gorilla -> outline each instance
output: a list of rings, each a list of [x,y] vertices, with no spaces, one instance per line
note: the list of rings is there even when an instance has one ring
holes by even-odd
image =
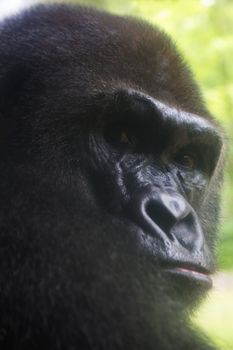
[[[0,23],[0,221],[0,350],[187,350],[212,350],[217,348],[190,322],[190,315],[211,286],[211,275],[215,269],[215,250],[219,211],[219,190],[222,180],[224,135],[220,128],[205,106],[200,91],[189,70],[170,38],[157,28],[137,19],[113,15],[89,8],[72,5],[38,5]]]

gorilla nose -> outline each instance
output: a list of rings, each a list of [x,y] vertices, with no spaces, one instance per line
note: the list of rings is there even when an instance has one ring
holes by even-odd
[[[171,193],[158,189],[159,190],[141,193],[134,203],[138,203],[134,209],[134,218],[146,234],[147,233],[154,237],[164,240],[177,240],[183,247],[191,249],[201,248],[203,243],[202,238],[202,230],[197,215],[193,209],[185,199],[184,197],[177,193]]]
[[[190,211],[190,207],[183,197],[182,197],[177,194],[170,194],[163,192],[159,192],[154,194],[145,201],[143,211],[144,213],[165,232],[170,232],[171,228],[178,222],[180,221],[188,215]]]

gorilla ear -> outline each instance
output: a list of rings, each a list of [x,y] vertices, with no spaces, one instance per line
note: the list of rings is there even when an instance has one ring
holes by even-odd
[[[0,114],[4,117],[9,117],[14,109],[17,105],[19,101],[21,96],[25,94],[24,90],[26,81],[28,80],[30,74],[29,69],[21,64],[17,64],[12,67],[7,71],[3,73],[0,83]]]

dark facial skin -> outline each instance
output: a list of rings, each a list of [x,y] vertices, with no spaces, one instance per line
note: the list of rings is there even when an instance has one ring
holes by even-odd
[[[65,6],[40,6],[4,22],[0,28],[0,169],[1,173],[0,192],[0,345],[3,350],[35,350],[39,349],[66,350],[153,350],[186,349],[203,350],[215,348],[190,326],[188,315],[212,284],[211,277],[215,267],[214,251],[218,222],[219,200],[219,184],[222,178],[223,158],[221,131],[203,103],[197,86],[169,38],[157,29],[133,19],[114,16],[84,8]]]
[[[203,283],[207,287],[211,285],[209,274],[214,270],[207,241],[200,222],[199,216],[208,186],[218,161],[222,144],[220,136],[213,125],[199,116],[173,108],[144,94],[133,91],[116,92],[114,99],[115,106],[111,105],[110,110],[114,114],[104,122],[104,130],[90,136],[91,143],[90,150],[95,160],[98,159],[98,164],[94,170],[93,187],[97,189],[97,198],[101,198],[103,207],[106,203],[113,203],[111,210],[113,215],[127,216],[130,222],[136,225],[135,234],[146,254],[151,254],[160,264],[164,271],[192,279],[194,283]]]

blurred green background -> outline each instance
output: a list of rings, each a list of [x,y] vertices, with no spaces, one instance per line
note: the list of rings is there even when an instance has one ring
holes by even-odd
[[[214,288],[208,298],[193,317],[194,322],[201,328],[223,349],[233,349],[233,0],[73,0],[73,2],[97,7],[118,14],[137,16],[157,25],[171,34],[181,52],[184,54],[202,88],[203,93],[210,110],[224,127],[228,141],[227,169],[223,191],[223,205],[220,232],[220,241],[218,253],[219,271],[214,280]],[[59,0],[44,0],[44,2],[59,2]],[[23,0],[34,3],[38,0]]]

